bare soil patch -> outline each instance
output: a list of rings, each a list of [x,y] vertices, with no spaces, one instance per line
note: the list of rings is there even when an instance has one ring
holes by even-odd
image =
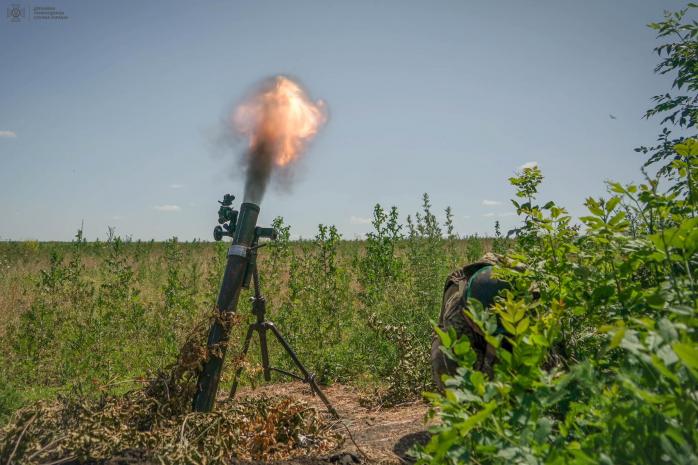
[[[403,463],[412,461],[407,453],[411,447],[418,443],[425,443],[430,438],[427,429],[429,425],[425,420],[429,406],[421,400],[392,407],[366,407],[365,395],[350,386],[336,384],[322,389],[341,417],[336,426],[336,431],[344,437],[344,446],[333,456],[341,456],[343,452],[355,456],[363,462],[376,463]],[[264,395],[270,396],[282,395],[308,402],[322,412],[326,411],[323,402],[311,392],[307,385],[299,382],[267,385],[253,390],[244,389],[239,395],[245,396]],[[345,461],[347,457],[339,457]],[[340,465],[350,465],[345,462]]]

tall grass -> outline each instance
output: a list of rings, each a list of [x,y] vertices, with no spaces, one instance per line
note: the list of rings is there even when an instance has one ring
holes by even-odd
[[[105,242],[87,242],[79,231],[72,243],[0,242],[0,335],[0,415],[5,415],[24,403],[72,391],[88,395],[129,389],[151,371],[159,370],[175,359],[179,346],[194,326],[208,318],[213,308],[224,265],[226,245],[222,243],[168,241],[163,243],[122,240],[114,234]],[[276,321],[307,365],[326,383],[338,381],[358,383],[375,390],[383,401],[399,401],[416,395],[430,384],[429,361],[430,321],[438,315],[443,281],[454,266],[478,257],[490,246],[489,241],[475,237],[461,240],[453,231],[449,208],[444,225],[439,224],[426,194],[421,211],[400,224],[398,210],[375,205],[372,231],[364,241],[345,241],[335,226],[319,225],[314,240],[290,241],[292,230],[281,217],[273,221],[280,238],[260,252],[259,265],[270,318]],[[292,368],[280,349],[272,344],[272,361],[279,367]],[[250,304],[244,294],[238,310],[244,321],[252,319]],[[232,336],[230,354],[238,350],[244,324]],[[245,382],[260,382],[258,371],[249,370]],[[258,352],[253,345],[250,355],[251,366],[258,365]],[[232,369],[224,373],[223,383],[231,382]]]

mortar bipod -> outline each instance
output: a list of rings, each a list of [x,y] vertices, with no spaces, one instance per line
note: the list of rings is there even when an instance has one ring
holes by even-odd
[[[252,268],[252,278],[254,289],[254,296],[252,300],[252,306],[256,321],[249,325],[244,341],[241,359],[245,358],[249,349],[253,334],[256,330],[259,334],[260,347],[262,358],[263,375],[266,382],[271,380],[271,372],[274,371],[284,375],[301,381],[309,385],[313,393],[320,398],[328,410],[336,419],[340,417],[315,380],[315,375],[307,370],[293,349],[280,332],[273,322],[266,320],[266,302],[261,293],[259,279],[259,275],[255,257],[250,261]],[[270,366],[267,338],[267,330],[272,333],[284,349],[300,372],[301,375]],[[237,390],[239,378],[244,367],[242,362],[236,370],[230,393],[230,399],[234,398]],[[256,247],[249,251],[256,255]]]

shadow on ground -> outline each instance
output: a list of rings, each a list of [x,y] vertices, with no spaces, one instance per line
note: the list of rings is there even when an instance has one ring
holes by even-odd
[[[393,452],[404,461],[410,463],[414,463],[415,459],[411,457],[408,453],[415,445],[425,445],[430,439],[430,434],[426,431],[419,431],[417,432],[413,432],[401,437],[393,447]]]

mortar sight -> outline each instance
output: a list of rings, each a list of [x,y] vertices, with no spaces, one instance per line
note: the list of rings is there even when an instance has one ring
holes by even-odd
[[[213,236],[216,241],[220,241],[225,236],[233,237],[236,228],[238,216],[238,211],[231,206],[235,198],[232,194],[225,194],[222,201],[217,201],[220,205],[218,212],[218,220],[219,226],[214,227]]]
[[[231,206],[235,198],[235,196],[231,194],[224,194],[223,199],[222,201],[218,201],[222,206],[226,206],[227,207]]]

